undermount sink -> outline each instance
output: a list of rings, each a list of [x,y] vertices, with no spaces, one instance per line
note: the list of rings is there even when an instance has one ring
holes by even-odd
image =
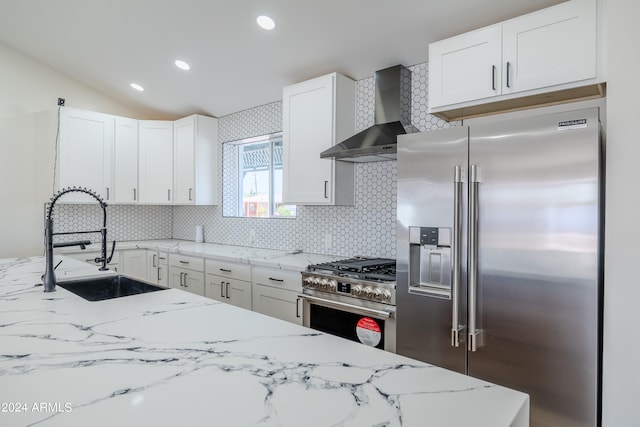
[[[58,286],[63,288],[89,301],[99,301],[145,293],[165,290],[165,288],[153,285],[120,275],[110,276],[95,278],[73,280],[64,282],[58,282]]]

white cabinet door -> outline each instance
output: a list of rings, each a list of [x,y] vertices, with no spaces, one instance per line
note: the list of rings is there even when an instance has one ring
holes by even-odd
[[[210,205],[217,204],[217,178],[218,174],[217,157],[218,142],[217,137],[217,119],[210,117],[198,115],[194,115],[175,121],[174,126],[174,204],[187,204]]]
[[[320,159],[320,153],[353,134],[355,129],[354,108],[354,82],[346,77],[333,73],[287,87],[283,91],[283,202],[293,204],[313,204],[320,205],[353,204],[353,164],[348,162],[337,162],[331,159]],[[336,192],[337,185],[348,190],[344,195]]]
[[[596,78],[596,5],[594,0],[574,0],[503,23],[503,62],[505,69],[505,75],[503,79],[503,93],[511,93],[588,79]]]
[[[168,256],[166,252],[151,250],[146,250],[146,257],[147,271],[146,273],[148,281],[165,287],[169,287],[168,279]]]
[[[500,94],[501,88],[501,25],[495,25],[434,43],[429,45],[429,103],[431,107],[435,107],[490,97]]]
[[[181,289],[198,295],[205,296],[205,282],[204,273],[172,266],[169,271],[169,286],[172,288]]]
[[[177,120],[174,124],[174,202],[181,204],[193,204],[194,200],[195,176],[195,118],[192,116],[184,119]]]
[[[139,121],[139,184],[140,194],[139,199],[141,203],[149,203],[166,204],[172,202],[173,178],[173,121]]]
[[[297,292],[260,285],[253,283],[253,310],[260,313],[301,325],[302,323],[302,314],[301,303]]]
[[[95,192],[106,201],[110,201],[113,189],[112,178],[112,171],[114,131],[114,118],[108,115],[94,112],[62,107],[60,111],[60,126],[58,172],[58,188],[77,187],[85,187]],[[69,193],[59,200],[63,203],[73,202],[84,203],[95,203],[94,199],[83,193]]]
[[[137,203],[138,199],[138,120],[121,117],[115,117],[114,171],[114,201],[117,203]]]
[[[227,279],[226,284],[225,295],[232,305],[250,310],[252,309],[252,284],[249,282],[232,279]]]
[[[127,276],[144,281],[148,281],[147,268],[147,250],[143,249],[137,249],[133,250],[126,250],[121,252],[121,273]]]
[[[250,282],[215,275],[211,274],[207,274],[205,292],[205,296],[219,301],[250,310],[252,309],[252,286]]]
[[[205,292],[204,296],[208,298],[214,299],[221,302],[228,302],[225,294],[227,278],[222,277],[210,274],[207,274],[206,277]]]

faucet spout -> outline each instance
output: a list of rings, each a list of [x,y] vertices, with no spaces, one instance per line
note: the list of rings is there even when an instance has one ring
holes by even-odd
[[[57,234],[71,234],[69,233],[53,233],[53,210],[55,205],[59,198],[65,194],[72,192],[79,192],[87,194],[93,197],[100,205],[103,211],[103,226],[99,231],[102,237],[102,249],[101,258],[97,258],[98,262],[102,262],[101,270],[108,270],[107,264],[111,260],[115,246],[115,240],[113,244],[111,256],[107,257],[106,243],[107,241],[107,216],[106,209],[107,205],[101,197],[91,190],[85,188],[73,187],[63,189],[52,197],[46,214],[45,235],[45,271],[43,277],[44,292],[50,292],[55,291],[57,282],[54,270],[53,259],[53,236]],[[77,233],[91,233],[94,231],[83,231]],[[85,241],[72,243],[76,244],[85,243]]]

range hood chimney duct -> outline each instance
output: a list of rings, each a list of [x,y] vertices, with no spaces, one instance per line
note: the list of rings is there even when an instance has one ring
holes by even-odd
[[[411,116],[411,71],[400,64],[389,68],[377,71],[375,75],[375,124],[325,151],[320,154],[320,158],[334,158],[341,161],[358,162],[366,162],[390,160],[396,159],[398,135],[417,132],[418,130],[410,124]]]

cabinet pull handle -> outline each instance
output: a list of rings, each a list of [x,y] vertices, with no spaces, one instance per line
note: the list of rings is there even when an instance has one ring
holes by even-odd
[[[510,82],[510,71],[511,65],[509,61],[507,61],[506,66],[506,84],[507,88],[509,88],[511,87]]]
[[[324,182],[324,198],[328,198],[328,193],[327,189],[328,185],[328,181],[326,179]]]
[[[192,188],[189,188],[188,197],[189,201],[192,201]]]
[[[296,318],[299,318],[300,317],[299,308],[299,304],[300,300],[299,296],[296,300]]]
[[[157,278],[159,284],[161,281],[161,271],[159,266],[157,269]]]
[[[221,286],[221,290],[220,294],[221,298],[225,298],[224,291],[224,286],[225,282],[223,281],[220,282]]]
[[[228,282],[226,282],[226,298],[229,299],[230,299],[229,292],[229,287],[230,283]]]
[[[171,190],[169,188],[168,190],[168,201],[172,200],[171,199],[171,192],[170,194]]]
[[[136,189],[134,187],[133,192],[133,200],[136,201],[137,199]]]
[[[157,254],[153,254],[152,261],[152,267],[156,268],[157,266],[156,264]]]
[[[270,277],[267,279],[273,281],[278,282],[284,282],[284,279],[279,279]]]
[[[189,262],[187,261],[180,260],[179,262],[183,264],[187,264],[188,266]]]
[[[182,286],[187,287],[188,287],[187,282],[187,274],[189,273],[184,273],[184,285]]]
[[[106,199],[109,200],[110,198],[110,191],[109,187],[106,187]]]
[[[220,268],[219,270],[226,273],[231,273],[232,271],[233,270]]]
[[[492,65],[492,90],[496,91],[496,71],[497,67],[494,65]]]

